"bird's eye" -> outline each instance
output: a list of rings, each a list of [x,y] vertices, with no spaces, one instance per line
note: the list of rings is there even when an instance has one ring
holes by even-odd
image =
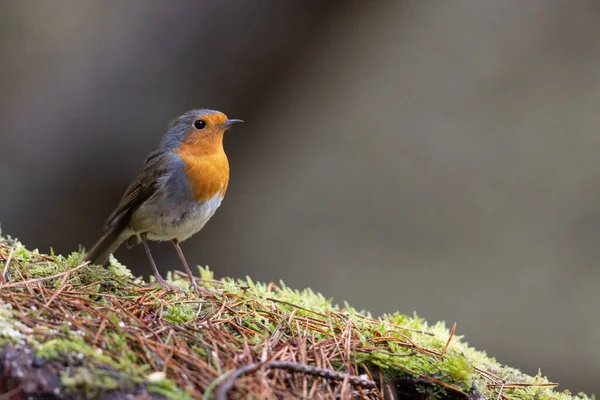
[[[199,130],[201,130],[205,128],[206,126],[206,122],[203,120],[199,120],[201,119],[194,121],[194,127]]]

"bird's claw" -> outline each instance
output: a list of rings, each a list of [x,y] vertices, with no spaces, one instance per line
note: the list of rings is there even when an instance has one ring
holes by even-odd
[[[191,279],[193,280],[190,280],[190,286],[192,290],[192,292],[204,298],[204,297],[208,292],[208,290],[199,287],[195,280]]]
[[[164,279],[163,278],[159,278],[154,281],[155,282],[151,282],[148,284],[144,286],[148,287],[152,287],[158,285],[168,292],[175,293],[173,292],[185,293],[185,290],[176,285],[170,283]]]

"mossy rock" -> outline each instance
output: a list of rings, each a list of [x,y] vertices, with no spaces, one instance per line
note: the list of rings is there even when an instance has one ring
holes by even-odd
[[[419,317],[396,314],[375,318],[346,304],[342,307],[309,289],[298,291],[283,285],[257,283],[252,280],[215,279],[208,269],[200,267],[198,283],[206,290],[203,296],[192,294],[182,273],[170,274],[169,281],[189,291],[182,293],[168,293],[158,287],[144,287],[144,282],[113,258],[108,268],[84,265],[82,253],[76,252],[67,257],[27,250],[21,243],[8,237],[0,237],[0,367],[2,374],[0,393],[11,392],[12,398],[63,399],[109,398],[113,399],[260,398],[315,398],[494,399],[547,400],[590,399],[586,395],[557,391],[557,385],[541,375],[529,376],[497,362],[469,346],[442,322],[431,325]]]

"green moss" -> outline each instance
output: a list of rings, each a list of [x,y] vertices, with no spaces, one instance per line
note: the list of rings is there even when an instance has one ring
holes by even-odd
[[[36,356],[42,359],[51,360],[55,360],[67,358],[69,357],[80,358],[86,357],[92,360],[110,365],[114,365],[112,359],[102,354],[102,352],[87,345],[81,337],[73,337],[73,336],[68,339],[51,339],[39,344],[36,348]]]
[[[197,367],[205,368],[202,390],[210,394],[232,371],[224,368],[235,360],[245,360],[242,364],[252,361],[246,358],[250,348],[259,350],[272,339],[303,351],[310,347],[320,346],[337,348],[336,356],[329,361],[334,368],[345,369],[341,354],[363,368],[374,372],[379,369],[386,378],[402,376],[431,377],[433,383],[440,381],[449,386],[435,384],[419,388],[433,398],[443,398],[449,390],[469,391],[474,387],[488,398],[496,398],[498,390],[488,388],[489,381],[476,370],[487,371],[507,381],[538,385],[549,382],[542,374],[532,377],[498,363],[483,352],[473,349],[458,335],[452,336],[444,323],[429,324],[417,315],[409,316],[397,313],[373,319],[369,313],[345,304],[341,307],[322,295],[309,289],[295,290],[280,282],[279,286],[257,282],[248,277],[242,280],[224,279],[215,282],[213,272],[206,268],[198,268],[203,285],[211,291],[210,297],[200,298],[188,293],[157,294],[158,290],[139,292],[136,287],[144,281],[135,278],[127,268],[111,256],[109,268],[86,266],[68,274],[68,284],[73,288],[86,287],[86,293],[77,293],[92,306],[77,308],[78,325],[44,307],[17,309],[12,301],[32,301],[25,286],[9,288],[15,297],[0,302],[0,343],[20,342],[33,346],[39,358],[59,361],[72,366],[61,374],[63,389],[83,392],[91,398],[111,390],[127,390],[142,385],[150,391],[175,399],[192,399],[183,389],[188,383],[177,385],[178,373],[173,373],[165,358],[175,360],[175,349],[185,349],[181,361],[193,356],[200,358]],[[83,256],[79,251],[64,257],[53,253],[48,257],[27,249],[17,241],[0,237],[0,260],[6,260],[12,250],[11,262],[8,268],[11,283],[23,280],[44,278],[72,270],[83,263]],[[532,386],[524,388],[505,388],[502,395],[509,400],[558,400],[589,399],[584,394],[576,396],[545,386]],[[62,275],[54,279],[45,279],[39,283],[54,292],[64,284]],[[347,355],[344,347],[349,332],[357,350]],[[189,288],[187,281],[169,274],[168,279],[183,288]],[[98,329],[90,331],[79,331],[82,321],[88,321]],[[23,323],[34,319],[49,322],[36,327]],[[139,339],[140,332],[157,343],[151,346]],[[217,346],[213,340],[219,337],[228,337],[227,349],[222,342]],[[169,355],[160,349],[172,346]],[[230,357],[227,365],[223,360],[224,356]],[[205,339],[211,332],[217,336]],[[171,379],[163,377],[164,370]]]
[[[212,271],[207,267],[198,266],[198,269],[200,277],[202,280],[206,280],[209,281],[214,280],[214,272]]]
[[[107,371],[98,369],[88,365],[89,366],[71,368],[67,371],[61,373],[61,380],[66,392],[84,394],[86,398],[95,398],[112,390],[133,390],[136,386],[136,382],[127,375],[120,373],[111,373]]]
[[[194,316],[196,311],[194,305],[189,303],[176,303],[171,305],[167,308],[167,312],[164,314],[165,319],[174,323],[179,324],[184,324],[192,320]]]
[[[169,398],[174,398],[178,400],[190,400],[193,398],[189,393],[181,391],[175,384],[173,381],[167,379],[163,379],[157,382],[151,382],[147,384],[147,389],[151,392],[159,394]]]

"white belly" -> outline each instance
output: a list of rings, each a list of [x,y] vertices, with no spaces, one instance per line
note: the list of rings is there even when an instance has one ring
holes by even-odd
[[[140,207],[132,216],[131,227],[137,234],[143,233],[147,233],[148,239],[156,241],[166,241],[175,239],[181,242],[187,239],[194,234],[199,231],[212,216],[220,205],[222,200],[221,196],[218,194],[212,198],[205,202],[189,202],[176,206],[164,207],[164,202],[156,202],[159,204],[149,201]]]

